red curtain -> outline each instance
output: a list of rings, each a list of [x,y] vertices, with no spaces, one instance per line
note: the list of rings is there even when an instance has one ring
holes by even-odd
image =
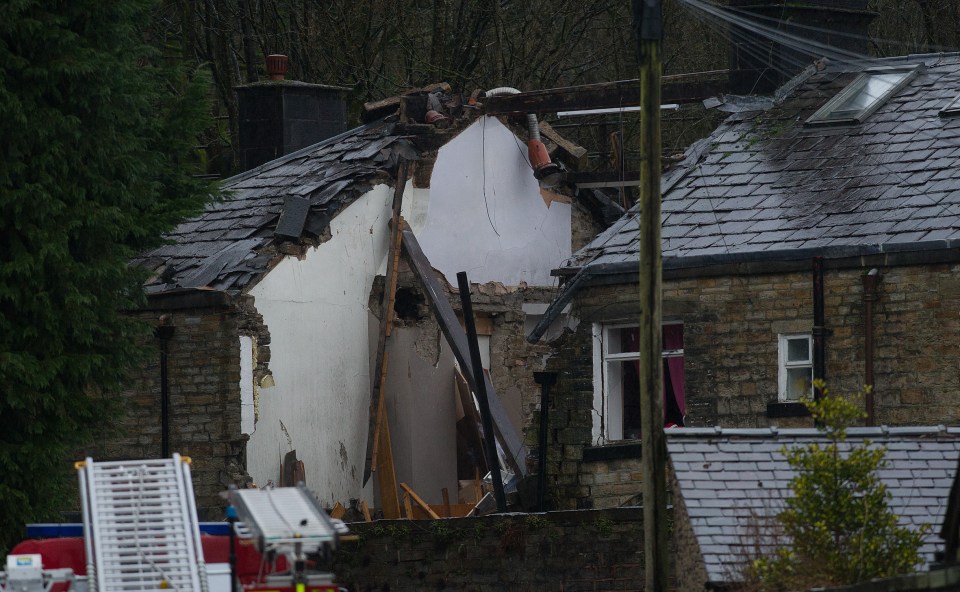
[[[667,359],[668,375],[664,380],[669,380],[678,406],[681,414],[685,416],[683,357],[671,357]],[[663,348],[666,350],[674,350],[683,349],[683,324],[669,324],[663,326]]]

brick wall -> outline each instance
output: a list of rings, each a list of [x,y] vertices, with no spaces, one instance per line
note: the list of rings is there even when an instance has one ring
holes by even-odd
[[[168,344],[169,432],[169,451],[192,457],[191,468],[198,509],[202,516],[214,519],[220,515],[223,501],[219,496],[231,483],[246,483],[245,456],[246,437],[240,434],[240,397],[239,334],[258,335],[260,371],[269,357],[269,338],[264,329],[252,330],[256,315],[250,312],[253,307],[194,308],[167,310],[144,310],[137,315],[155,325],[164,324],[173,328]],[[159,339],[156,347],[141,372],[133,377],[130,387],[121,394],[125,413],[115,431],[105,434],[83,453],[97,460],[116,460],[161,457],[161,393]]]
[[[465,592],[522,591],[563,591],[643,590],[642,509],[633,508],[616,510],[499,515],[476,518],[382,521],[350,524],[351,532],[360,536],[358,542],[344,542],[336,553],[334,569],[338,583],[353,592],[447,590]]]
[[[663,319],[683,321],[688,426],[761,427],[812,427],[809,417],[770,418],[767,412],[768,403],[778,401],[778,333],[810,332],[812,328],[812,273],[804,270],[795,272],[664,279]],[[960,418],[960,264],[941,263],[883,268],[875,309],[875,383],[877,424],[899,425],[956,424]],[[591,327],[593,322],[637,318],[636,288],[622,284],[584,288],[576,297],[574,313],[580,320],[578,328],[553,342],[556,354],[548,361],[548,369],[560,371],[551,412],[551,449],[548,468],[558,508],[599,507],[616,501],[616,496],[598,495],[598,473],[607,470],[619,475],[603,479],[625,484],[634,467],[583,463],[583,450],[590,446],[593,397]],[[863,288],[861,278],[872,266],[839,268],[829,262],[824,276],[827,383],[833,392],[852,393],[864,384]]]

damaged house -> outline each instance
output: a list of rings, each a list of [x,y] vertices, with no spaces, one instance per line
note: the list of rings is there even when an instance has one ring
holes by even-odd
[[[464,466],[458,466],[456,360],[429,305],[427,282],[452,297],[457,273],[465,270],[474,285],[478,331],[490,380],[500,384],[498,430],[506,435],[513,463],[522,466],[520,433],[537,400],[531,371],[542,368],[546,347],[526,344],[527,314],[542,313],[549,301],[550,271],[572,255],[572,227],[593,228],[590,215],[559,193],[541,188],[528,158],[525,121],[513,129],[497,118],[480,116],[443,91],[418,93],[376,106],[394,114],[346,132],[340,90],[283,80],[241,88],[241,160],[252,169],[223,182],[225,198],[173,230],[167,243],[134,261],[153,273],[147,283],[148,306],[138,314],[155,325],[160,354],[126,394],[127,414],[121,435],[98,442],[99,458],[149,458],[179,452],[193,457],[198,507],[217,513],[222,503],[217,494],[231,483],[281,484],[283,472],[301,479],[329,506],[362,498],[376,507],[372,485],[363,486],[373,438],[372,386],[382,384],[397,480],[407,484],[429,503],[439,503],[443,488],[455,495]],[[395,332],[379,352],[385,302],[391,303]],[[393,300],[382,298],[392,269],[399,285]],[[420,252],[419,266],[407,264],[411,240]],[[402,225],[404,248],[393,264],[387,260],[397,246]],[[561,157],[564,150],[548,139],[546,126],[544,140]]]
[[[819,63],[785,85],[770,99],[755,99],[732,115],[709,137],[688,149],[685,159],[664,174],[662,182],[664,396],[667,422],[690,427],[722,426],[726,428],[807,427],[813,425],[799,399],[812,393],[811,378],[823,377],[834,392],[853,393],[868,383],[874,389],[865,398],[870,425],[955,425],[960,417],[960,178],[960,55],[938,54],[874,60],[867,64]],[[548,366],[561,372],[553,407],[551,473],[562,507],[617,506],[636,498],[639,450],[635,410],[638,212],[636,207],[556,270],[563,279],[561,291],[530,338],[536,341],[553,316],[569,304],[580,324],[552,344],[558,352]]]

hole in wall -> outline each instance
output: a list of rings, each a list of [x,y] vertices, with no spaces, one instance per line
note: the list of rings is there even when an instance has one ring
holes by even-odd
[[[423,318],[420,313],[420,308],[424,303],[424,298],[412,288],[398,288],[395,296],[394,309],[397,318],[406,321],[419,321]]]

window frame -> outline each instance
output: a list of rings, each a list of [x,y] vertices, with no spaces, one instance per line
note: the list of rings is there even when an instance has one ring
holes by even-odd
[[[809,126],[853,124],[859,124],[875,112],[916,77],[921,70],[922,65],[913,64],[905,66],[893,66],[869,68],[860,73],[857,77],[807,119],[804,125]],[[868,79],[872,76],[899,73],[906,74],[903,78],[879,96],[853,116],[833,116],[833,112],[842,104],[862,91]]]
[[[803,397],[795,399],[788,397],[788,369],[809,368],[811,380],[813,376],[813,336],[809,333],[787,333],[778,335],[778,401],[784,403],[795,403],[803,400]],[[788,341],[799,338],[806,338],[808,356],[805,362],[792,362],[788,360]],[[805,396],[812,399],[813,393],[812,379],[808,391]]]
[[[960,94],[947,103],[939,112],[938,115],[942,118],[951,118],[960,115]]]
[[[640,352],[607,353],[611,341],[608,336],[611,331],[627,328],[637,328],[639,323],[628,321],[593,322],[592,334],[593,338],[593,367],[594,401],[592,412],[592,443],[596,445],[624,441],[636,441],[623,437],[623,393],[622,388],[616,393],[611,393],[611,388],[615,381],[609,378],[608,365],[628,361],[636,361],[640,359]],[[684,357],[684,348],[661,351],[661,359]],[[667,320],[661,322],[661,327],[672,325],[684,325],[681,320]]]

